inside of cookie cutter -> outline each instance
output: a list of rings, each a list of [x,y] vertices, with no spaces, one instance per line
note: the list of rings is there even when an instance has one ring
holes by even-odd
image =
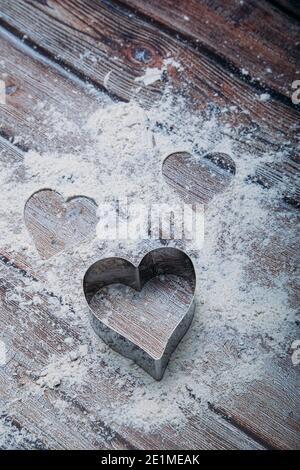
[[[179,249],[168,247],[163,247],[151,251],[146,254],[138,266],[134,266],[128,259],[114,257],[99,260],[90,267],[85,274],[83,284],[85,296],[90,308],[90,317],[93,328],[100,337],[115,350],[123,355],[132,359],[158,380],[162,377],[170,356],[190,325],[194,311],[194,294],[196,279],[195,270],[192,262],[188,255]],[[144,323],[135,322],[134,302],[130,306],[128,315],[123,311],[118,318],[114,319],[115,312],[107,312],[108,306],[103,295],[95,302],[96,296],[107,286],[122,285],[139,292],[147,290],[149,285],[159,277],[167,277],[168,287],[161,299],[158,293],[152,291],[152,305],[143,307],[143,302],[139,301],[137,315],[143,316],[146,310],[151,312],[155,309],[154,315],[148,314]],[[168,302],[167,296],[174,296],[173,304]],[[161,318],[165,322],[160,322]]]

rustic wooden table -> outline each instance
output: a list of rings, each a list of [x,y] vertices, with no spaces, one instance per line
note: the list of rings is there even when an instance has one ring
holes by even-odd
[[[284,159],[256,167],[256,179],[263,185],[282,192],[282,206],[278,211],[278,227],[285,211],[293,211],[295,218],[300,204],[299,171],[299,147],[295,136],[299,124],[299,106],[291,101],[292,82],[299,79],[299,10],[295,2],[283,0],[258,1],[184,0],[117,0],[42,0],[0,0],[0,71],[6,86],[6,105],[0,105],[1,115],[0,142],[1,164],[14,168],[29,150],[46,151],[55,147],[58,152],[70,144],[61,137],[49,137],[49,123],[39,102],[45,99],[57,109],[72,113],[75,107],[96,110],[94,94],[86,92],[86,82],[117,100],[127,101],[132,98],[132,83],[149,67],[160,69],[168,57],[174,57],[186,66],[182,75],[175,69],[171,75],[173,86],[179,90],[183,83],[185,94],[197,110],[205,110],[209,100],[221,107],[235,106],[240,111],[233,124],[244,126],[245,131],[236,138],[241,150],[253,154],[253,159],[264,153],[282,151]],[[52,291],[45,285],[39,290],[44,278],[43,265],[37,270],[25,252],[12,250],[0,242],[0,339],[7,345],[7,361],[0,365],[1,447],[35,448],[198,449],[295,449],[300,447],[300,403],[298,370],[291,360],[290,344],[285,344],[286,354],[276,355],[269,347],[264,376],[250,382],[244,390],[204,402],[187,386],[190,395],[185,425],[178,428],[171,421],[152,429],[104,421],[97,414],[98,408],[121,397],[125,405],[130,402],[134,390],[145,385],[134,377],[124,379],[117,360],[115,370],[102,359],[95,370],[91,364],[83,385],[73,393],[72,387],[43,387],[41,393],[34,393],[37,379],[33,371],[43,368],[51,355],[66,351],[69,345],[61,342],[61,335],[65,335],[78,345],[81,341],[81,332],[75,324],[57,315],[53,306],[53,299],[60,305],[60,293]],[[251,266],[255,276],[269,280],[283,272],[287,275],[289,293],[295,308],[299,305],[299,290],[294,273],[298,248],[297,240],[284,240],[281,230],[272,240],[272,251],[253,245],[256,257]],[[225,337],[218,354],[209,358],[208,367],[221,369],[231,354],[239,360],[237,352]],[[161,97],[164,83],[160,81],[139,90],[139,98],[146,108]],[[26,288],[37,285],[35,295],[41,300],[32,304],[30,316],[25,303],[20,304],[12,294]],[[10,174],[16,190],[26,170],[19,167],[18,172]],[[289,338],[296,339],[299,322],[294,321]],[[261,347],[268,350],[270,338],[261,337]],[[247,138],[247,131],[255,129],[255,137]],[[43,254],[44,242],[41,238],[39,252]],[[87,51],[97,59],[88,61]],[[253,99],[253,95],[261,95],[262,99]],[[33,300],[30,292],[27,301]]]

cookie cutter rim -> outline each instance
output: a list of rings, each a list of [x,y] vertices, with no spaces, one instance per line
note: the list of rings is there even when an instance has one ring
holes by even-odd
[[[171,356],[177,346],[188,330],[193,318],[195,309],[196,271],[192,260],[183,250],[172,247],[158,247],[146,253],[137,265],[123,257],[114,257],[102,258],[91,265],[85,272],[83,279],[83,290],[89,309],[89,314],[91,325],[98,336],[115,351],[132,360],[157,380],[161,380]],[[184,313],[171,332],[160,356],[152,355],[125,335],[120,333],[114,328],[104,323],[90,306],[91,301],[95,294],[102,288],[109,285],[120,283],[133,288],[137,291],[141,291],[144,285],[151,279],[162,274],[174,274],[192,280],[193,291],[191,300]]]

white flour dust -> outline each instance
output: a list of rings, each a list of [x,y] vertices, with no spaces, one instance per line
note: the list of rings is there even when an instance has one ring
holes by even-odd
[[[168,68],[172,67],[182,72],[183,68],[180,63],[172,58],[168,58],[170,59],[166,59],[163,61],[163,65],[161,68],[155,67],[147,67],[143,76],[139,77],[138,77],[134,80],[138,83],[142,83],[146,86],[148,86],[158,81],[162,80],[164,73],[168,72]]]
[[[220,124],[217,113],[211,112],[206,117],[190,110],[185,101],[167,90],[161,101],[146,111],[137,103],[98,102],[98,109],[88,115],[84,125],[78,126],[76,115],[63,126],[64,113],[43,103],[50,136],[63,133],[67,141],[80,134],[81,145],[68,146],[67,151],[38,152],[33,148],[12,163],[6,157],[0,171],[0,182],[4,199],[1,205],[1,246],[12,259],[31,267],[35,280],[17,271],[10,285],[6,285],[5,270],[1,284],[6,286],[5,303],[13,306],[18,315],[28,313],[27,320],[1,332],[4,341],[11,344],[15,335],[19,335],[17,357],[26,365],[21,388],[15,388],[15,396],[24,399],[50,391],[57,400],[53,407],[59,409],[62,402],[61,391],[82,402],[91,421],[99,419],[114,429],[121,430],[127,427],[149,432],[170,424],[182,429],[191,415],[201,416],[209,402],[246,392],[248,384],[263,378],[275,357],[279,359],[289,355],[298,313],[295,300],[296,275],[293,248],[296,237],[296,212],[287,206],[280,210],[280,195],[277,189],[268,190],[247,182],[247,177],[258,163],[280,161],[283,154],[270,153],[257,156],[241,150],[231,137],[236,131],[227,124]],[[157,383],[136,365],[112,351],[95,335],[89,325],[81,284],[83,272],[96,258],[119,254],[139,259],[151,248],[160,245],[158,241],[102,242],[95,237],[45,261],[40,259],[23,221],[24,204],[31,194],[42,188],[52,188],[66,197],[84,195],[93,198],[97,204],[115,197],[125,196],[139,202],[180,202],[180,198],[163,180],[161,169],[164,156],[177,150],[190,151],[199,160],[206,152],[219,151],[229,154],[236,164],[237,172],[233,182],[225,192],[215,197],[205,208],[205,240],[203,250],[195,253],[191,244],[184,247],[194,257],[197,269],[197,307],[193,324],[171,359],[163,380]],[[21,346],[30,333],[40,348],[35,355]],[[146,85],[161,78],[162,70],[152,70],[140,79]],[[4,405],[6,415],[13,409],[13,396]],[[1,424],[0,435],[11,436],[4,431],[9,424]],[[97,393],[103,397],[94,409],[94,398]],[[14,371],[14,362],[10,366],[18,378],[21,370]],[[65,419],[72,423],[72,416],[66,412]],[[50,314],[46,328],[43,320]]]
[[[0,366],[2,366],[6,364],[7,359],[6,346],[4,342],[2,341],[0,341]]]

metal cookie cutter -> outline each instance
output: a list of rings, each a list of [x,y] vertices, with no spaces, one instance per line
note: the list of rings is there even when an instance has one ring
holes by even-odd
[[[193,318],[195,306],[194,297],[196,282],[196,276],[193,264],[188,255],[179,249],[170,247],[161,247],[148,252],[136,267],[128,259],[113,257],[100,260],[89,267],[84,276],[83,283],[84,294],[88,304],[91,322],[96,333],[110,346],[119,353],[131,359],[148,372],[156,381],[161,379],[171,355],[180,341],[187,331]],[[185,311],[181,315],[171,332],[168,336],[161,351],[158,355],[136,338],[133,341],[130,324],[124,328],[116,328],[111,326],[108,321],[104,319],[106,306],[100,299],[100,309],[94,309],[91,304],[94,296],[101,288],[115,284],[123,284],[141,292],[144,285],[151,279],[161,275],[169,275],[169,274],[181,277],[189,281],[191,288],[191,298]]]

